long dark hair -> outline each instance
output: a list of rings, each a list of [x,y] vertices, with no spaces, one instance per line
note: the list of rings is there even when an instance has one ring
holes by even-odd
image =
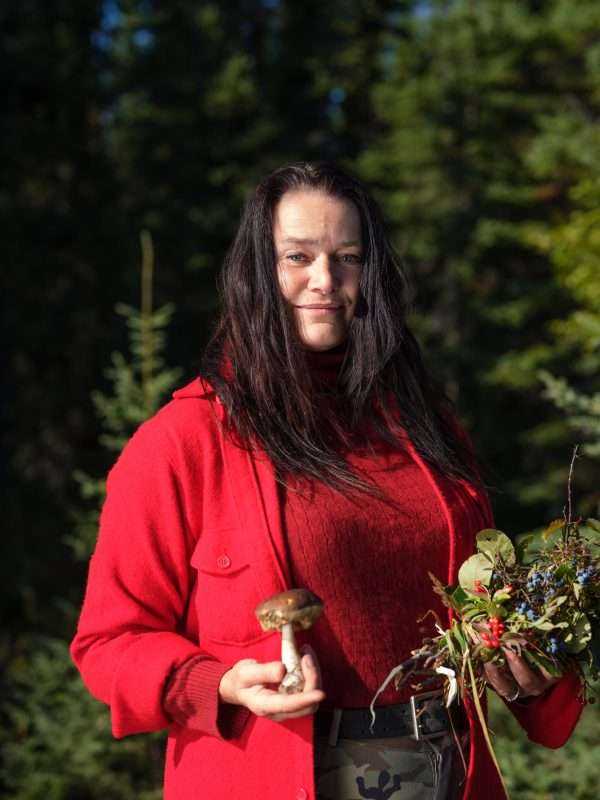
[[[440,388],[435,385],[424,366],[417,341],[407,326],[407,281],[387,237],[381,211],[363,182],[330,162],[308,162],[281,167],[261,180],[245,208],[235,239],[225,259],[220,280],[222,312],[215,332],[206,349],[201,372],[212,384],[228,412],[228,431],[240,446],[264,448],[274,465],[278,480],[285,481],[287,476],[311,477],[347,494],[359,489],[378,494],[374,486],[352,470],[342,454],[367,428],[388,443],[398,444],[398,432],[404,428],[421,457],[448,476],[479,483],[474,457],[455,423],[451,405]],[[351,322],[335,392],[335,402],[322,403],[319,387],[307,366],[307,356],[278,285],[272,213],[286,191],[311,188],[352,202],[359,211],[363,242],[360,308]]]

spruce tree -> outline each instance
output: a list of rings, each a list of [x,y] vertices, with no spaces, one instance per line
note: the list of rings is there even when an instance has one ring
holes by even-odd
[[[564,0],[543,3],[509,0],[458,0],[428,4],[421,14],[410,14],[392,49],[387,77],[372,89],[379,133],[356,161],[357,169],[374,184],[392,225],[395,240],[412,276],[416,290],[414,323],[428,351],[428,357],[474,435],[478,451],[490,467],[486,472],[499,525],[515,532],[533,527],[560,510],[574,435],[559,413],[540,399],[539,370],[545,368],[560,376],[568,374],[573,350],[551,330],[552,321],[576,310],[576,299],[558,275],[551,256],[531,240],[531,226],[550,230],[564,222],[572,206],[570,191],[582,175],[575,158],[584,138],[596,137],[598,111],[598,49],[594,37],[600,23],[600,7],[591,0],[581,0],[576,9]],[[578,476],[586,482],[590,468],[580,463]]]
[[[69,657],[67,643],[61,639],[28,634],[16,641],[4,680],[2,716],[5,722],[0,737],[3,753],[0,777],[4,797],[16,800],[160,800],[162,784],[164,733],[129,737],[119,742],[111,737],[109,711],[89,695]],[[129,333],[128,354],[114,353],[107,376],[113,388],[110,393],[95,392],[94,401],[103,428],[102,443],[112,460],[139,424],[156,411],[180,376],[180,370],[166,367],[164,359],[167,329],[173,313],[173,306],[152,309],[153,254],[151,238],[147,232],[142,232],[142,281],[141,308],[117,305],[117,312],[125,318]],[[94,547],[100,508],[105,494],[105,480],[79,472],[75,476],[80,488],[84,509],[74,516],[74,529],[67,539],[77,558],[87,560]],[[74,627],[78,610],[67,605],[63,608],[70,627]]]

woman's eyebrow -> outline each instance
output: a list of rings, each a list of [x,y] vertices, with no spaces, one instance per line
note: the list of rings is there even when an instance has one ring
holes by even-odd
[[[320,244],[318,240],[307,238],[287,237],[281,240],[281,244],[291,243],[295,244],[316,245]],[[355,240],[342,241],[338,246],[340,247],[357,246],[361,243]]]

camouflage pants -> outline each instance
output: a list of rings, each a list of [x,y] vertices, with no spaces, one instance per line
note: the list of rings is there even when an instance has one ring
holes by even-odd
[[[317,800],[362,800],[367,797],[373,800],[457,800],[462,796],[465,774],[454,737],[449,733],[431,740],[418,742],[409,736],[381,739],[339,739],[336,746],[330,746],[326,737],[315,737],[315,777],[317,789]],[[468,752],[467,734],[462,734],[461,747],[464,754]]]

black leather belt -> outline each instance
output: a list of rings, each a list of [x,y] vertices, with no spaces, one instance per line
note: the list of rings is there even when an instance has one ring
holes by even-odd
[[[314,717],[315,735],[328,737],[330,744],[335,745],[338,738],[351,739],[364,739],[411,736],[417,740],[430,739],[451,731],[450,721],[441,690],[412,696],[408,703],[375,707],[376,716],[373,725],[371,711],[367,708],[335,709],[319,708]]]

